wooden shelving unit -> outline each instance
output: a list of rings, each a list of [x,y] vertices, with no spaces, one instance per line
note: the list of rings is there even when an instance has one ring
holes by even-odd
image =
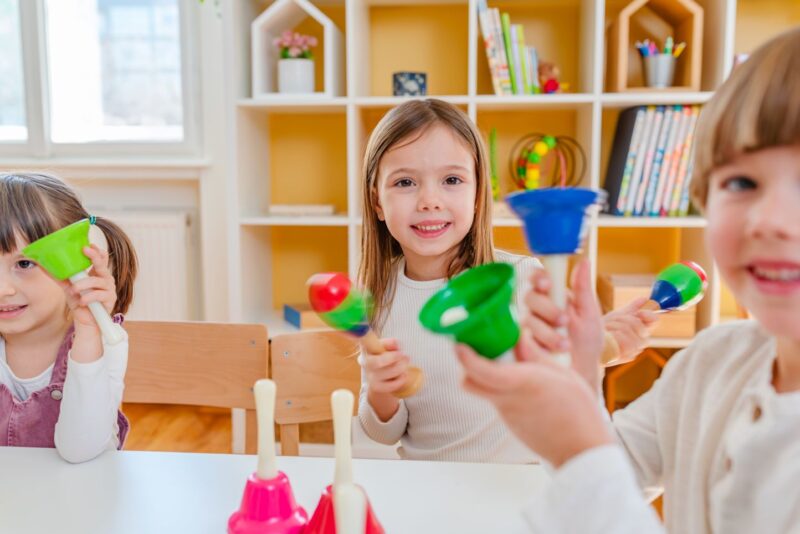
[[[264,0],[238,0],[222,3],[232,41],[228,54],[232,147],[229,186],[229,303],[232,321],[263,321],[278,329],[285,327],[276,311],[285,302],[304,301],[306,277],[319,270],[341,270],[355,276],[360,254],[360,170],[366,139],[384,113],[405,100],[391,96],[391,73],[399,70],[427,71],[429,94],[461,106],[486,134],[492,126],[498,129],[501,179],[504,193],[511,189],[506,160],[513,141],[529,131],[575,136],[587,153],[587,171],[583,186],[601,188],[617,116],[627,106],[647,104],[704,104],[730,71],[734,53],[747,51],[787,25],[800,23],[800,13],[795,0],[740,0],[745,17],[737,16],[737,3],[732,0],[703,0],[703,67],[699,91],[650,91],[606,92],[606,31],[612,19],[629,2],[610,0],[527,0],[489,2],[490,6],[509,12],[513,21],[525,27],[527,43],[539,47],[540,56],[557,61],[571,93],[517,97],[495,97],[478,28],[475,0],[441,0],[434,4],[421,0],[326,0],[313,3],[344,32],[346,67],[346,95],[330,98],[252,99],[249,53],[251,23],[272,3]],[[594,272],[630,273],[656,270],[673,261],[688,258],[707,266],[711,279],[710,290],[697,311],[697,328],[704,328],[736,313],[702,245],[705,222],[701,217],[624,219],[597,215],[592,218],[584,253],[591,261]],[[266,210],[270,203],[326,203],[335,205],[337,214],[329,217],[270,216]],[[502,218],[495,220],[497,247],[523,252],[522,230],[515,219]],[[660,347],[681,347],[686,340],[656,340],[652,343]],[[762,23],[780,18],[782,26]]]

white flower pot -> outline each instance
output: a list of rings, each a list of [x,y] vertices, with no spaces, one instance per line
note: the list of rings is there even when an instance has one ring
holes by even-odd
[[[280,59],[278,62],[278,91],[281,93],[313,93],[315,88],[314,71],[314,61],[311,59],[298,58],[294,59]]]

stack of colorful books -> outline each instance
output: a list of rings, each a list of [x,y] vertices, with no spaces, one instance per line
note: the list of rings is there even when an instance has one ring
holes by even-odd
[[[526,47],[523,26],[511,23],[509,13],[501,14],[497,8],[488,8],[485,0],[478,0],[477,4],[479,24],[484,43],[495,94],[500,96],[534,94],[541,93],[538,72],[538,58],[535,47]]]
[[[640,106],[626,109],[621,113],[618,121],[604,185],[608,193],[607,212],[614,215],[631,216],[671,217],[688,215],[690,206],[688,185],[692,174],[694,134],[700,107],[695,105],[670,105],[666,106]]]

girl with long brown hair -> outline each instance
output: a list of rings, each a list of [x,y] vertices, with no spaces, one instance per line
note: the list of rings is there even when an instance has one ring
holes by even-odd
[[[491,205],[486,152],[481,137],[473,122],[459,108],[437,99],[412,100],[389,111],[370,136],[364,161],[362,257],[358,281],[372,293],[376,302],[372,325],[384,339],[385,353],[362,358],[362,385],[358,415],[365,431],[372,438],[387,445],[402,441],[401,456],[413,459],[523,463],[536,458],[515,439],[489,404],[470,396],[459,387],[460,370],[452,352],[452,341],[424,330],[417,319],[423,304],[451,278],[467,269],[496,260],[513,264],[521,298],[538,263],[533,257],[516,255],[495,249],[492,241]],[[625,353],[642,342],[636,329],[645,324],[633,311],[626,310],[609,323]],[[413,360],[425,373],[425,384],[416,395],[399,401],[393,394],[406,386],[409,362]]]

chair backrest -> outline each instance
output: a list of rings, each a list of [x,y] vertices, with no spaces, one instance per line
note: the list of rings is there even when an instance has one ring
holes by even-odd
[[[350,389],[358,397],[360,386],[360,367],[358,363],[359,346],[356,340],[336,331],[301,332],[278,335],[271,340],[271,375],[277,386],[275,420],[280,428],[281,451],[283,455],[297,455],[299,451],[299,424],[332,420],[330,394],[337,389]]]
[[[123,401],[129,403],[172,404],[247,409],[246,421],[247,452],[255,452],[255,406],[252,388],[256,380],[268,376],[269,354],[267,331],[265,325],[226,324],[195,322],[163,322],[127,321],[124,326],[129,335],[129,356]]]

